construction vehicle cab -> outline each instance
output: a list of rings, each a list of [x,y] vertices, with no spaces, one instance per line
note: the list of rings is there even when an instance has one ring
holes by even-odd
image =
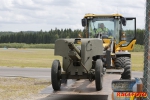
[[[104,15],[87,14],[86,14],[82,20],[82,26],[85,27],[85,36],[83,37],[90,38],[96,38],[97,34],[98,34],[104,37],[105,39],[107,35],[107,38],[112,37],[110,38],[114,37],[113,38],[116,42],[116,44],[120,44],[118,43],[121,42],[125,40],[127,42],[123,43],[123,44],[127,46],[129,44],[134,41],[135,44],[136,40],[135,38],[136,36],[136,18],[128,18],[130,17],[126,18],[125,18],[121,15],[120,14]],[[131,50],[134,48],[129,48],[126,50]]]

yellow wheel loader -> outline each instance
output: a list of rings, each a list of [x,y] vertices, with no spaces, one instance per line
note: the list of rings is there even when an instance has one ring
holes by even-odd
[[[102,39],[103,43],[103,47],[100,48],[103,48],[103,55],[99,56],[99,55],[93,57],[94,62],[95,61],[100,58],[103,62],[103,67],[106,68],[106,72],[116,72],[121,69],[122,69],[121,79],[131,79],[131,55],[128,51],[133,49],[134,46],[136,42],[136,18],[134,17],[124,17],[120,14],[103,15],[91,14],[85,14],[84,18],[80,21],[82,21],[82,25],[84,28],[84,32],[83,37],[86,38],[97,38]]]

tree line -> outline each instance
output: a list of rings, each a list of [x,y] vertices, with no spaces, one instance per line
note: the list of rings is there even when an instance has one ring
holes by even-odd
[[[73,30],[69,28],[70,29],[60,29],[54,28],[56,29],[52,29],[49,31],[27,31],[23,32],[25,31],[15,32],[0,32],[0,43],[19,43],[36,44],[45,44],[54,43],[56,39],[63,38],[78,38],[78,34],[83,34],[84,32],[84,31],[79,29]],[[136,32],[137,33],[136,36],[137,41],[136,44],[144,45],[142,44],[144,44],[143,40],[144,42],[144,34],[145,30],[143,29],[137,29]]]
[[[76,30],[66,29],[62,29],[60,30],[56,28],[57,29],[52,30],[52,29],[49,31],[36,31],[38,32],[34,31],[28,31],[22,32],[24,31],[18,32],[0,32],[0,43],[20,43],[35,44],[43,44],[54,43],[56,39],[63,38],[73,38],[79,36],[77,35],[83,31],[81,30]]]

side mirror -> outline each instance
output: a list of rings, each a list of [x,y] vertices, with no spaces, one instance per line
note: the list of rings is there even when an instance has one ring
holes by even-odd
[[[82,22],[82,25],[84,28],[87,24],[87,20],[88,19],[84,18],[80,21]]]
[[[121,18],[121,23],[122,21],[123,26],[126,26],[126,20],[123,16],[123,18]]]

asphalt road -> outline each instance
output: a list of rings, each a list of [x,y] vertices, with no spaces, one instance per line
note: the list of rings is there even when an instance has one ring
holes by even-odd
[[[4,67],[0,67],[0,77],[26,77],[35,78],[39,78],[50,79],[51,73],[51,69],[49,68],[18,68],[14,67],[16,68]]]
[[[39,78],[50,79],[51,73],[51,69],[49,68],[19,68],[13,67],[15,68],[5,67],[0,67],[0,77],[24,77]],[[132,74],[133,79],[135,77],[141,77],[139,78],[143,77],[143,72],[133,71]]]
[[[48,94],[50,95],[46,97],[39,100],[84,100],[82,99],[91,100],[111,100],[111,96],[112,92],[111,85],[112,80],[121,78],[120,77],[120,74],[105,74],[104,76],[103,85],[103,89],[100,91],[96,91],[95,86],[95,82],[90,82],[87,80],[78,80],[80,81],[72,80],[68,80],[67,84],[62,84],[61,86],[61,90],[59,91],[53,91],[53,89],[51,85],[41,91],[40,94]],[[39,78],[46,79],[50,80],[51,74],[51,69],[49,68],[14,68],[0,67],[0,77],[22,77]],[[137,77],[142,78],[143,76],[143,72],[132,71],[132,78]]]

